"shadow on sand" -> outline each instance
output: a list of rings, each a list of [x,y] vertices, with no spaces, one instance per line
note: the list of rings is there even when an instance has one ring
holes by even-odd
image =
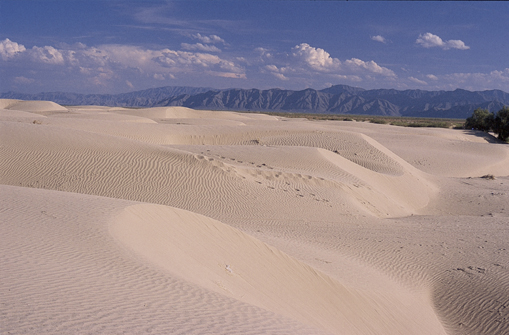
[[[471,135],[473,135],[479,137],[484,138],[487,142],[497,144],[508,144],[508,143],[499,139],[492,133],[490,133],[478,130],[463,130],[466,134]]]

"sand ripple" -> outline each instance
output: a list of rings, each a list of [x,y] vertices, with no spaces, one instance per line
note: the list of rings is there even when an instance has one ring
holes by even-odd
[[[55,333],[310,334],[503,334],[509,332],[509,257],[507,221],[509,217],[509,150],[507,145],[488,143],[486,135],[446,129],[411,129],[354,122],[313,122],[264,115],[192,110],[185,108],[132,109],[91,106],[62,107],[51,102],[0,100],[0,296],[1,332],[14,334]],[[479,178],[488,173],[495,178]]]

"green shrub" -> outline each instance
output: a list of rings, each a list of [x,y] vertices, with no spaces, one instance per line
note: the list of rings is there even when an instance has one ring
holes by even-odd
[[[506,142],[509,138],[509,107],[505,107],[499,111],[495,114],[486,110],[480,109],[476,109],[471,117],[467,118],[467,119],[464,125],[464,129],[475,129],[485,131],[485,132],[492,131],[496,134],[498,134],[498,138]]]
[[[494,119],[494,114],[484,109],[479,108],[474,111],[472,116],[468,118],[465,123],[465,129],[472,129],[481,130],[487,132],[491,129]]]
[[[493,132],[498,134],[498,138],[506,142],[509,138],[509,107],[504,107],[502,110],[498,111],[495,118],[494,117],[493,128]]]

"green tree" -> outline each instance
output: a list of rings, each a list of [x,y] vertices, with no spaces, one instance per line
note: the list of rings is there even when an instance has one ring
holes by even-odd
[[[474,111],[472,116],[466,119],[465,126],[464,124],[465,129],[474,129],[481,130],[487,132],[492,128],[495,119],[494,114],[485,109],[478,108]]]
[[[493,122],[492,129],[494,133],[498,134],[498,138],[506,142],[509,138],[509,107],[504,107],[504,108],[497,112],[496,116],[494,118]]]

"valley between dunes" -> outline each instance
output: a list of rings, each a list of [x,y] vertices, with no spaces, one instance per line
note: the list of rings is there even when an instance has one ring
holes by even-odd
[[[260,114],[195,110],[179,107],[137,109],[90,106],[61,106],[51,102],[0,99],[0,334],[430,334],[509,334],[509,147],[484,133],[460,130],[407,128],[359,122],[290,119]]]

